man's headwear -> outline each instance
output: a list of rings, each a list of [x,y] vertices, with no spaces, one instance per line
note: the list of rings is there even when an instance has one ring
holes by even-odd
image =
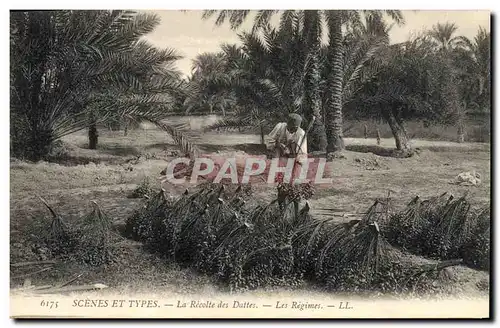
[[[300,127],[302,121],[302,117],[300,115],[293,113],[288,115],[288,120],[292,122],[298,127]]]

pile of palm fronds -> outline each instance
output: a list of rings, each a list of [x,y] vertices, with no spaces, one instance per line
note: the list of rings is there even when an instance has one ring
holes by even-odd
[[[442,195],[425,200],[415,197],[404,210],[391,217],[385,228],[389,241],[410,251],[415,254],[427,256],[438,259],[467,258],[467,263],[473,267],[485,269],[489,266],[489,237],[490,217],[488,209],[484,210],[478,215],[471,211],[471,205],[464,197],[456,198],[444,192]]]
[[[293,268],[293,258],[291,243],[296,206],[292,204],[284,205],[275,201],[266,206],[248,207],[245,198],[251,190],[241,186],[237,187],[219,184],[208,184],[193,193],[186,191],[183,196],[174,202],[168,202],[161,194],[151,199],[143,210],[138,212],[128,220],[126,229],[131,237],[143,241],[150,250],[163,255],[183,265],[192,266],[202,272],[215,274],[221,281],[226,282],[234,289],[245,287],[256,287],[286,279]]]
[[[491,234],[490,209],[485,209],[477,216],[473,217],[471,224],[471,229],[469,234],[463,242],[461,250],[461,254],[466,264],[471,267],[486,270],[490,270],[490,242]]]
[[[38,235],[40,242],[45,243],[53,256],[58,256],[70,254],[75,251],[77,244],[76,235],[77,237],[77,232],[69,226],[66,223],[63,219],[43,198],[39,197],[39,198],[51,213],[52,217],[51,225],[47,225],[47,229],[44,227],[39,227],[41,230]]]
[[[215,248],[218,241],[225,237],[225,230],[240,225],[239,217],[246,211],[244,199],[247,191],[240,187],[235,190],[225,190],[232,186],[208,184],[206,188],[202,188],[192,193],[187,190],[182,197],[174,201],[167,198],[163,190],[149,201],[145,207],[127,220],[126,232],[130,237],[143,242],[149,250],[186,265],[194,264],[202,271],[211,271],[211,263],[208,259],[209,255],[207,251]]]
[[[304,205],[299,197],[282,195],[268,204],[251,206],[243,201],[244,195],[241,187],[216,184],[207,184],[193,192],[186,191],[177,201],[167,200],[161,193],[152,200],[128,222],[128,230],[134,238],[141,240],[151,249],[182,265],[192,267],[201,272],[213,275],[232,290],[237,290],[272,285],[294,285],[307,280],[338,290],[372,290],[405,292],[432,288],[438,273],[445,267],[462,263],[461,259],[426,265],[416,264],[412,254],[398,248],[386,238],[386,234],[392,233],[388,201],[377,200],[362,218],[345,222],[313,218],[308,202]]]
[[[93,206],[93,210],[82,219],[82,223],[79,229],[80,236],[78,242],[79,245],[77,254],[79,259],[83,262],[92,266],[98,266],[111,263],[114,257],[113,250],[114,243],[117,242],[120,236],[112,230],[112,220],[104,213],[96,202],[92,202]]]
[[[115,244],[121,237],[113,230],[111,220],[102,210],[96,202],[93,202],[93,207],[92,211],[83,217],[78,224],[70,225],[65,222],[46,201],[40,198],[43,203],[47,206],[53,217],[50,225],[39,227],[41,230],[37,239],[38,244],[49,249],[52,257],[64,256],[92,266],[99,266],[110,263],[114,259],[113,249]]]

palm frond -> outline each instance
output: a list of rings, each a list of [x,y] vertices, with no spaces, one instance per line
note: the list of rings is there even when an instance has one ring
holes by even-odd
[[[252,33],[255,33],[261,29],[266,27],[269,23],[272,16],[280,11],[278,10],[258,10],[254,19],[254,23],[252,29]]]
[[[380,49],[386,46],[383,38],[375,37],[369,37],[364,39],[359,39],[349,46],[346,49],[344,68],[344,80],[343,85],[344,89],[343,94],[343,102],[348,102],[350,98],[354,96],[356,92],[355,90],[360,88],[362,84],[367,82],[375,77],[379,73],[381,68],[379,62],[372,60]]]
[[[237,117],[225,117],[210,125],[205,128],[207,131],[212,130],[216,130],[223,129],[221,130],[230,129],[234,129],[254,126],[255,124],[254,120],[251,119],[251,116],[243,117],[239,116]]]
[[[229,20],[231,29],[235,30],[241,26],[246,18],[250,14],[250,10],[204,10],[202,15],[202,19],[209,19],[214,16],[218,13],[215,23],[216,26],[220,26]]]
[[[147,117],[144,117],[144,119],[149,121],[168,133],[183,153],[187,156],[192,159],[197,158],[200,153],[198,149],[195,144],[190,141],[185,132],[182,131],[172,125],[167,124],[160,121],[155,120],[151,120]]]

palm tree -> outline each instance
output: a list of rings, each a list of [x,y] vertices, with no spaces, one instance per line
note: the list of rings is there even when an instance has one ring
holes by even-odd
[[[309,143],[308,148],[312,151],[318,151],[325,152],[327,147],[327,140],[324,123],[322,119],[321,108],[320,86],[321,74],[320,66],[321,32],[321,18],[319,10],[306,10],[304,13],[304,25],[303,29],[305,44],[308,49],[306,60],[304,88],[304,103],[306,111],[306,117],[308,121],[315,117],[316,119],[313,124],[309,138]]]
[[[465,68],[460,73],[461,78],[465,87],[463,94],[465,98],[464,100],[470,106],[480,107],[488,111],[489,109],[491,82],[491,35],[481,26],[473,40],[463,36],[459,38],[458,46],[459,50],[457,56],[457,66]]]
[[[215,111],[220,111],[225,117],[226,113],[226,109],[233,107],[235,103],[234,97],[231,91],[224,88],[219,87],[219,79],[224,79],[227,74],[227,64],[223,52],[218,53],[206,53],[200,54],[193,60],[192,67],[192,74],[189,80],[189,86],[196,92],[191,92],[184,101],[185,114],[197,111],[213,113]]]
[[[458,29],[458,26],[454,23],[447,22],[443,24],[438,23],[432,27],[428,34],[432,39],[437,49],[443,51],[448,51],[456,47],[458,43],[462,38],[454,35]]]
[[[459,27],[454,23],[445,22],[444,24],[438,23],[432,27],[428,34],[433,42],[436,51],[440,53],[446,59],[445,66],[447,73],[444,77],[445,81],[443,82],[441,92],[447,96],[448,100],[446,106],[449,112],[455,113],[457,124],[457,142],[464,142],[465,138],[464,117],[465,114],[459,100],[459,95],[457,79],[458,72],[456,68],[453,64],[453,52],[457,47],[461,39],[461,36],[454,36]]]
[[[321,31],[321,20],[319,15],[320,11],[305,11],[303,14],[290,10],[283,12],[281,16],[279,33],[281,36],[294,31],[291,26],[295,25],[295,31],[301,30],[303,34],[303,42],[304,49],[308,49],[304,70],[300,75],[304,75],[304,98],[303,105],[306,122],[311,120],[314,115],[317,118],[314,123],[308,142],[308,149],[324,152],[327,144],[324,123],[321,117],[321,100],[319,92],[320,73],[319,62]],[[221,10],[218,15],[215,24],[220,26],[228,19],[232,29],[238,29],[251,12],[244,10]],[[270,17],[281,12],[278,10],[258,10],[255,16],[251,35],[258,31],[269,30]],[[204,12],[202,18],[207,19],[213,16],[217,11],[209,10]],[[279,61],[280,57],[274,60]]]
[[[224,24],[228,20],[230,24],[231,29],[236,30],[241,27],[241,26],[251,13],[251,10],[205,10],[202,15],[202,19],[208,19],[218,13],[215,23],[216,26],[220,26]],[[268,25],[272,16],[279,13],[281,10],[257,10],[254,18],[254,22],[252,32],[255,32]],[[293,12],[289,10],[284,12]]]
[[[11,91],[12,98],[11,115],[14,120],[13,131],[14,151],[23,152],[32,159],[40,159],[47,153],[52,142],[63,136],[89,127],[89,147],[97,146],[97,125],[112,118],[123,117],[134,119],[156,119],[172,108],[173,100],[183,92],[183,84],[173,63],[180,58],[173,49],[156,49],[140,38],[151,31],[159,24],[158,16],[127,11],[83,11],[62,10],[58,11],[40,11],[12,12],[11,17]],[[24,141],[19,142],[21,135]]]
[[[327,88],[329,95],[325,112],[326,124],[326,132],[328,144],[328,152],[334,152],[344,149],[343,136],[342,111],[342,96],[343,88],[342,84],[343,74],[342,66],[343,56],[343,39],[342,26],[348,25],[355,26],[360,25],[362,15],[381,21],[385,13],[398,24],[403,24],[404,20],[401,11],[397,10],[375,11],[355,11],[351,10],[343,11],[327,10],[325,11],[309,11],[308,16],[307,24],[318,24],[306,28],[318,33],[318,37],[308,39],[313,42],[321,36],[320,22],[324,19],[327,23],[329,36],[328,63],[330,70],[328,77]],[[219,26],[229,19],[232,29],[238,29],[251,12],[247,10],[223,10],[219,12],[215,24]],[[255,15],[253,27],[253,31],[257,31],[270,22],[272,16],[280,12],[277,10],[259,10]],[[311,50],[312,63],[316,62],[314,58],[318,53],[316,46],[310,47],[310,44],[306,44],[307,49]],[[218,11],[214,10],[204,11],[203,18],[206,19],[211,17]],[[280,25],[285,25],[287,15],[290,11],[282,13]],[[313,90],[305,90],[307,94],[318,96],[318,93]],[[314,100],[312,109],[315,110],[318,101]],[[310,77],[319,75],[312,71],[309,75]],[[315,64],[306,66],[314,68]],[[311,19],[314,14],[316,19]],[[312,88],[312,84],[308,85]]]
[[[262,38],[252,33],[240,33],[241,46],[231,45],[223,45],[223,50],[227,67],[224,69],[225,73],[220,75],[217,81],[220,89],[234,92],[237,110],[236,117],[227,117],[214,124],[211,128],[233,128],[252,127],[260,130],[262,143],[265,129],[270,129],[276,121],[285,119],[288,113],[302,111],[304,99],[303,92],[303,78],[302,73],[305,60],[301,27],[301,21],[297,16],[290,29],[275,29],[268,26],[264,29]]]
[[[404,19],[402,13],[398,10],[374,11],[349,11],[328,10],[325,14],[328,26],[329,36],[329,60],[328,60],[331,70],[328,81],[328,89],[330,93],[328,101],[328,106],[326,110],[326,125],[328,140],[328,153],[342,151],[345,147],[343,137],[342,97],[343,87],[343,69],[342,64],[344,51],[342,42],[343,38],[342,25],[360,26],[361,22],[361,14],[365,15],[370,22],[382,22],[383,15],[386,14],[398,24],[404,24]]]
[[[200,78],[205,75],[214,73],[220,70],[224,70],[224,62],[225,64],[223,53],[203,53],[196,56],[192,61],[192,66],[191,71],[193,78]]]
[[[356,98],[359,90],[367,83],[377,76],[381,69],[380,59],[386,57],[389,44],[389,32],[392,26],[388,26],[384,21],[375,18],[371,16],[366,16],[364,24],[351,27],[346,34],[343,41],[344,53],[342,67],[343,74],[342,84],[343,88],[342,93],[342,105],[343,107]]]
[[[408,135],[404,122],[408,120],[420,119],[433,120],[442,120],[446,118],[448,113],[445,107],[449,100],[449,95],[442,92],[440,87],[449,76],[446,66],[447,59],[440,54],[432,51],[433,45],[425,38],[419,38],[399,44],[395,44],[383,49],[375,59],[377,63],[369,67],[377,67],[377,72],[368,74],[371,78],[360,84],[361,88],[357,92],[358,96],[345,103],[345,110],[348,115],[371,118],[376,117],[384,119],[389,125],[393,134],[397,150],[406,155],[412,153]]]

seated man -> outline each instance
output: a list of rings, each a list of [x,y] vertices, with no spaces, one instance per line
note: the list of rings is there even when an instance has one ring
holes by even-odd
[[[268,135],[272,142],[271,147],[273,147],[274,155],[276,157],[297,157],[299,163],[300,163],[307,158],[307,142],[304,130],[300,126],[303,118],[297,114],[290,114],[286,123],[278,123]]]

